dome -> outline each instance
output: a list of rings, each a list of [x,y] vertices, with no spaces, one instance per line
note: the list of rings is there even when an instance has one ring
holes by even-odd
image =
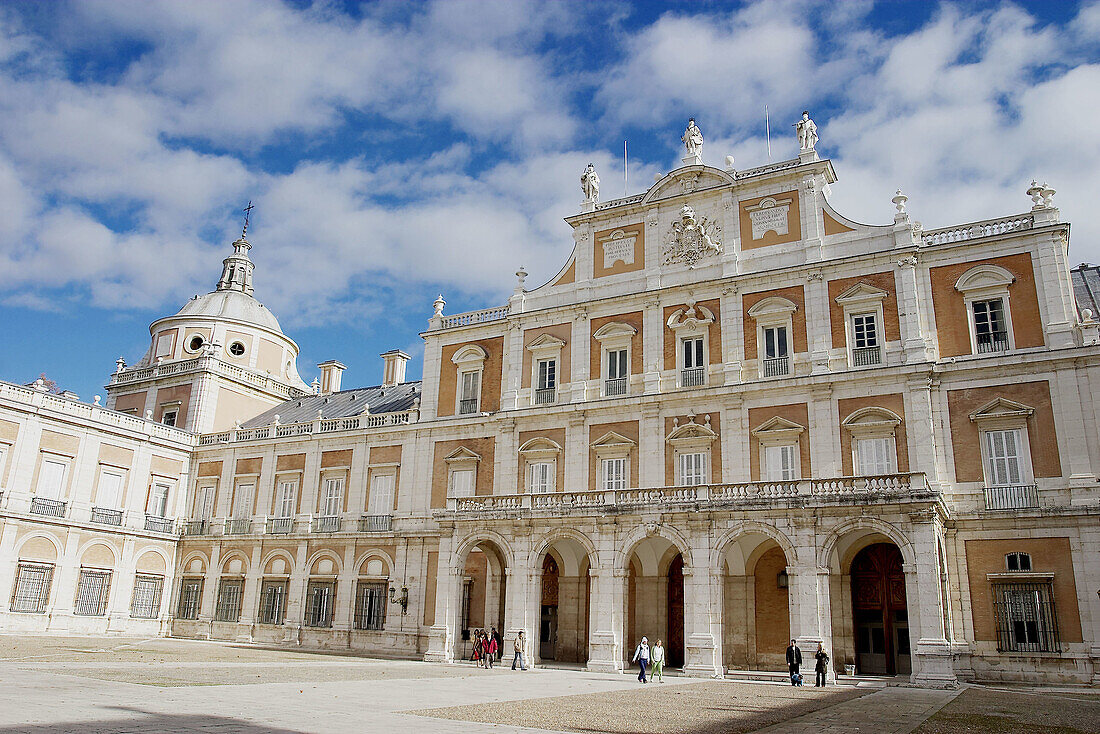
[[[206,294],[193,297],[177,312],[176,317],[194,317],[236,321],[251,324],[282,334],[281,328],[275,316],[253,297],[237,290],[218,290]]]

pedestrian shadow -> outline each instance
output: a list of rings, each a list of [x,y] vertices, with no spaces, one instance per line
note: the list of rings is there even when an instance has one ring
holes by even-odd
[[[231,732],[235,734],[302,734],[301,730],[288,729],[261,725],[235,718],[208,714],[174,714],[154,713],[131,707],[110,706],[104,710],[128,712],[133,715],[115,720],[100,719],[60,722],[44,724],[23,724],[0,727],[0,732],[18,732],[22,734],[70,734],[74,732],[94,732],[98,734],[128,734],[134,731],[188,733]]]

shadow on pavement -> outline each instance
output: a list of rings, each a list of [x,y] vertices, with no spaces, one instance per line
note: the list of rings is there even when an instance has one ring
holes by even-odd
[[[109,721],[73,721],[44,724],[28,724],[0,727],[0,732],[16,732],[32,734],[70,734],[75,731],[90,734],[129,734],[133,732],[211,733],[236,734],[301,734],[301,731],[256,724],[238,719],[207,714],[166,714],[146,712],[135,707],[105,707],[114,711],[125,711],[135,715],[127,718]]]

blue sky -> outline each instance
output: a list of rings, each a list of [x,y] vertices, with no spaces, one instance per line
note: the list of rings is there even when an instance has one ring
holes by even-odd
[[[1100,2],[982,3],[776,1],[755,3],[571,3],[129,2],[74,2],[0,2],[0,379],[25,383],[43,372],[87,399],[98,392],[120,354],[132,363],[148,348],[148,324],[213,286],[240,225],[240,207],[252,199],[256,293],[303,349],[298,369],[309,382],[321,360],[336,358],[349,365],[345,386],[378,383],[382,353],[397,346],[415,355],[409,376],[420,374],[420,339],[436,293],[445,294],[448,314],[504,303],[523,264],[531,286],[549,279],[568,257],[573,241],[562,218],[579,210],[579,174],[589,160],[600,170],[605,200],[622,194],[622,141],[629,140],[631,192],[677,165],[686,118],[695,116],[705,136],[704,161],[718,166],[731,154],[742,169],[768,162],[763,106],[771,111],[773,160],[794,157],[796,147],[790,126],[805,107],[819,125],[819,151],[833,160],[839,177],[831,198],[840,211],[860,221],[888,223],[894,189],[905,189],[911,214],[928,228],[1025,211],[1030,178],[1050,182],[1064,217],[1074,223],[1070,261],[1100,261],[1100,220],[1090,221],[1100,168]]]

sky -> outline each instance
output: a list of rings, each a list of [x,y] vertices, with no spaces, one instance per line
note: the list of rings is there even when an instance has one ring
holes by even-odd
[[[43,372],[87,401],[99,394],[119,355],[135,363],[149,347],[148,323],[177,311],[190,296],[212,290],[251,200],[256,294],[301,347],[298,368],[308,383],[328,358],[345,362],[344,387],[379,383],[384,351],[399,347],[413,355],[409,378],[421,374],[421,339],[438,292],[451,313],[502,305],[523,265],[530,288],[549,280],[567,260],[574,242],[563,218],[580,211],[579,174],[590,160],[601,174],[603,200],[646,190],[654,176],[678,167],[686,118],[694,115],[704,135],[703,161],[721,167],[729,154],[739,169],[768,163],[764,107],[770,112],[772,161],[797,155],[792,124],[807,108],[818,125],[820,155],[831,159],[839,177],[830,201],[845,216],[867,223],[891,223],[896,188],[909,195],[909,213],[927,229],[1027,211],[1030,179],[1048,183],[1072,231],[1070,262],[1100,261],[1100,218],[1091,216],[1100,178],[1100,0],[1036,3],[766,0],[762,2],[321,2],[258,0],[0,2],[0,379],[26,384]],[[623,182],[623,141],[628,143],[629,179]]]

